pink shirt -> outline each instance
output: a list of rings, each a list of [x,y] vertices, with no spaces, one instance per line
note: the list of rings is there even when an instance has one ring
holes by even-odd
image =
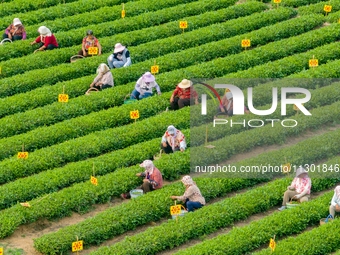
[[[311,188],[311,179],[309,177],[299,178],[295,177],[291,185],[293,187],[294,187],[297,193],[301,193],[305,190],[307,189],[308,190],[306,194],[310,194]]]

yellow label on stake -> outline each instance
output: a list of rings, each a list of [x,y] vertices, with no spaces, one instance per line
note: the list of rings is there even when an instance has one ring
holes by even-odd
[[[276,245],[275,240],[271,238],[270,240],[269,247],[271,248],[272,252],[274,252]]]
[[[157,65],[153,65],[155,66],[151,66],[151,73],[154,74],[159,73],[159,66]]]
[[[173,215],[177,215],[181,213],[181,205],[174,205],[176,206],[171,206],[170,209],[170,214]]]
[[[97,55],[98,53],[98,47],[89,47],[88,50],[88,54],[91,55]]]
[[[28,157],[28,152],[18,152],[18,156],[17,154],[18,159],[27,159]]]
[[[68,94],[59,94],[58,97],[58,102],[68,102],[69,96],[68,98]]]
[[[324,11],[328,13],[331,12],[332,8],[332,6],[330,5],[324,5]]]
[[[125,18],[125,13],[126,15],[125,10],[122,10],[121,13],[121,17],[124,18]]]
[[[277,4],[281,3],[281,0],[273,0],[273,2]]]
[[[93,176],[92,175],[90,180],[93,185],[97,186],[98,184],[98,179]]]
[[[309,62],[309,67],[317,67],[318,65],[318,59],[310,59]]]
[[[83,242],[82,240],[80,241],[72,242],[72,252],[75,252],[83,250]]]
[[[0,247],[0,255],[4,255],[3,247]]]
[[[130,118],[133,119],[138,119],[139,117],[139,111],[137,110],[133,111],[130,111]]]
[[[25,203],[20,203],[20,205],[22,205],[24,207],[31,207],[31,205],[27,202]]]
[[[282,165],[282,169],[283,173],[289,173],[291,170],[291,164],[289,163],[284,164]]]
[[[0,76],[2,73],[2,67],[0,67]]]
[[[251,43],[249,39],[243,39],[241,42],[241,46],[245,48],[246,48],[251,46]]]
[[[186,29],[188,26],[187,21],[180,21],[179,26],[181,29]]]

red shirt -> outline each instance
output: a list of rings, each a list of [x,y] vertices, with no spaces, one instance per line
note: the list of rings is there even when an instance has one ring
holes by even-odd
[[[58,44],[54,35],[53,34],[50,36],[43,37],[43,40],[41,41],[41,36],[37,37],[35,41],[35,42],[40,43],[40,42],[44,43],[44,46],[47,48],[48,45],[51,44],[57,47],[58,47]]]
[[[197,98],[198,96],[197,92],[193,89],[190,88],[190,87],[187,89],[183,89],[177,86],[173,93],[174,98],[176,96],[177,96],[181,99],[190,99],[191,97],[193,98]]]

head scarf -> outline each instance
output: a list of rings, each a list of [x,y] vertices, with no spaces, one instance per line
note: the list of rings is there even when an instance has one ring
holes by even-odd
[[[150,175],[152,174],[154,169],[154,165],[152,161],[150,160],[144,160],[143,163],[140,164],[140,167],[144,167],[147,173],[151,174]]]
[[[296,170],[296,177],[298,177],[303,174],[308,173],[304,168],[300,167]]]
[[[172,147],[172,150],[175,151],[175,141],[177,129],[172,125],[170,125],[169,127],[168,125],[167,132],[170,135]]]
[[[189,175],[187,175],[182,178],[182,183],[187,186],[194,185],[194,183],[192,179]]]
[[[104,63],[101,63],[97,69],[97,74],[104,74],[110,70],[108,66]]]

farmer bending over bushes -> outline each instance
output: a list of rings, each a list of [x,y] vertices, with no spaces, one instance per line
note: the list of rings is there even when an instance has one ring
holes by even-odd
[[[58,44],[56,38],[48,28],[44,26],[40,26],[38,30],[38,31],[40,34],[40,36],[35,39],[31,44],[32,45],[39,43],[41,47],[34,51],[35,54],[38,51],[51,50],[55,48],[58,48]]]
[[[296,170],[296,176],[290,186],[287,187],[287,189],[284,194],[282,206],[277,210],[283,211],[282,210],[286,209],[286,203],[290,201],[290,199],[297,200],[299,200],[301,203],[309,200],[310,196],[311,188],[311,180],[307,172],[304,168],[300,167]]]
[[[131,65],[131,60],[130,53],[127,48],[120,43],[116,43],[114,49],[114,53],[109,56],[107,60],[109,65],[111,69],[114,68],[126,67]]]
[[[142,189],[144,194],[151,191],[162,188],[163,184],[163,180],[161,172],[156,168],[151,160],[144,160],[139,166],[145,168],[145,172],[137,173],[136,176],[144,178],[143,180],[143,184],[136,189]],[[128,192],[126,193],[121,194],[121,198],[126,199],[132,198],[129,192]]]
[[[11,41],[20,40],[25,40],[26,38],[26,33],[25,29],[22,24],[19,18],[14,18],[12,24],[8,26],[3,35],[3,39],[10,39]]]
[[[177,86],[172,95],[170,99],[170,104],[172,109],[175,110],[183,108],[185,106],[189,106],[194,104],[198,104],[198,96],[197,92],[193,89],[191,80],[183,79]]]
[[[198,209],[205,205],[205,200],[196,184],[192,179],[191,177],[187,175],[182,178],[182,182],[185,186],[185,193],[181,196],[171,196],[171,199],[175,200],[176,199],[184,202],[185,206],[188,211],[188,212],[192,212],[196,209]]]
[[[97,69],[97,75],[93,81],[90,85],[90,87],[85,94],[88,95],[89,95],[90,91],[97,91],[102,90],[108,88],[112,88],[114,85],[113,77],[108,66],[104,63],[101,63]]]
[[[183,152],[186,148],[186,142],[184,134],[179,130],[177,129],[172,125],[168,126],[167,130],[163,136],[161,142],[161,148],[166,154],[171,153],[173,153],[177,151],[181,151]]]
[[[329,210],[330,216],[331,214],[334,219],[335,215],[335,212],[340,212],[340,186],[337,186],[334,190],[334,194],[332,199],[331,202],[331,206],[330,204]]]
[[[155,80],[155,77],[150,72],[146,72],[138,79],[136,83],[135,88],[132,93],[130,99],[136,99],[138,100],[146,98],[152,96],[153,92],[153,88],[157,88],[156,89],[159,95],[161,95],[161,91],[159,86]]]

